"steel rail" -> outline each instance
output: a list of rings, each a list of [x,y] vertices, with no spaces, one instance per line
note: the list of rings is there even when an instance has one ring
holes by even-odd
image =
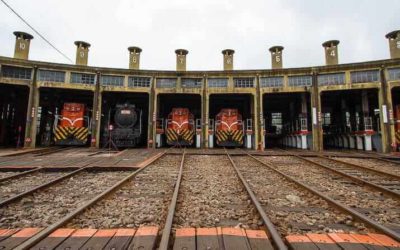
[[[55,179],[38,186],[36,186],[33,188],[24,192],[18,194],[0,202],[0,208],[10,203],[18,200],[35,192],[50,186],[58,183],[62,181],[67,178],[77,174],[84,170],[88,169],[90,167],[83,167],[72,172],[61,176]]]
[[[316,166],[327,170],[333,172],[357,182],[364,184],[374,189],[387,194],[396,199],[400,199],[400,193],[397,192],[371,182],[365,180],[361,178],[351,175],[339,170],[321,163],[318,163],[308,159],[305,157],[294,154],[291,154],[292,157],[295,157],[305,162],[310,163]],[[325,159],[329,160],[330,159],[324,158],[323,157],[320,159]]]
[[[1,156],[0,155],[0,159],[1,157],[18,156],[28,154],[33,154],[48,151],[46,150],[50,150],[54,148],[52,147],[48,148],[43,148],[31,150],[29,150],[21,152],[16,152]]]
[[[39,171],[43,169],[43,167],[37,167],[35,168],[34,168],[30,170],[23,171],[19,173],[9,176],[1,178],[0,179],[0,183],[5,181],[21,177],[28,174]],[[18,170],[17,168],[16,170]]]
[[[333,158],[329,156],[317,156],[324,159],[328,159],[335,162],[353,167],[365,170],[372,172],[374,172],[378,174],[383,175],[400,180],[400,175],[394,174],[376,169],[371,168],[360,165],[353,163],[348,162],[338,159]],[[369,157],[368,159],[370,159]]]
[[[288,248],[281,237],[271,220],[269,218],[261,204],[256,196],[252,190],[250,186],[244,178],[240,171],[237,167],[235,163],[229,154],[228,151],[225,150],[227,156],[232,165],[250,197],[250,198],[252,202],[256,208],[263,221],[263,222],[267,229],[267,233],[268,233],[272,240],[274,245],[279,249],[283,250],[287,250]],[[247,151],[246,154],[248,155]]]
[[[51,149],[47,151],[44,152],[34,153],[34,157],[42,156],[51,154],[66,150],[74,149],[76,147],[60,147],[62,148],[57,148]]]
[[[139,169],[135,171],[123,179],[119,181],[111,187],[107,189],[89,201],[85,202],[85,203],[56,222],[45,228],[41,231],[22,243],[22,244],[15,248],[19,250],[29,249],[38,243],[53,232],[61,227],[88,208],[92,206],[100,200],[111,193],[115,191],[128,181],[144,170],[154,162],[159,159],[166,154],[166,150],[150,161],[146,163],[146,165]]]
[[[61,176],[55,179],[38,186],[36,186],[33,188],[24,192],[18,194],[0,202],[0,208],[10,203],[20,199],[35,192],[48,187],[52,185],[56,184],[64,180],[65,179],[75,175],[85,170],[92,168],[90,165],[95,162],[99,162],[101,160],[97,160],[97,161],[89,163],[81,167],[76,170]],[[42,170],[47,168],[40,168]]]
[[[385,226],[380,224],[366,216],[355,210],[329,197],[321,192],[302,182],[297,180],[290,176],[282,172],[271,165],[260,160],[250,154],[247,155],[263,165],[274,171],[278,173],[287,179],[294,183],[315,194],[334,206],[358,219],[358,220],[383,233],[389,236],[398,241],[400,241],[400,234],[393,230]]]
[[[379,160],[395,164],[400,165],[400,156],[399,158],[398,156],[399,160],[393,160],[385,158],[386,157],[390,157],[392,156],[386,156],[382,154],[375,153],[369,152],[371,153],[365,153],[357,152],[358,157],[355,157],[356,158],[363,158]],[[354,152],[344,152],[348,155],[347,156],[341,155],[337,153],[329,154],[325,154],[323,155],[334,157],[339,157],[337,158],[344,157],[354,157],[354,156]],[[391,157],[393,158],[396,156]]]
[[[185,147],[182,156],[178,177],[175,185],[175,189],[173,194],[169,208],[168,213],[163,231],[159,247],[158,249],[161,250],[169,250],[170,238],[171,233],[173,220],[175,213],[177,200],[179,192],[181,182],[182,178],[185,159],[186,151]]]

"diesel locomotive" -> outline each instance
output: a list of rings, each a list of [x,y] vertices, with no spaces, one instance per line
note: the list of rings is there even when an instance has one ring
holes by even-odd
[[[171,112],[170,112],[166,121],[166,128],[165,132],[168,145],[175,146],[189,146],[193,145],[194,141],[195,129],[195,124],[194,115],[190,112],[188,108],[173,108]]]
[[[82,146],[87,144],[89,131],[90,117],[86,114],[87,110],[85,104],[79,103],[64,103],[63,108],[60,115],[55,115],[54,130],[53,128],[54,134],[55,145],[64,146]]]
[[[244,131],[244,127],[242,119],[242,115],[239,113],[237,109],[223,109],[216,115],[215,122],[215,130],[216,142],[218,146],[227,147],[240,147],[243,145]]]
[[[111,113],[110,109],[109,116],[109,125],[113,126],[108,126],[108,133],[104,133],[105,140],[111,140],[115,146],[120,147],[133,147],[137,146],[140,142],[142,138],[143,131],[142,124],[142,110],[137,108],[134,104],[124,103],[126,104],[117,104],[115,108],[113,124],[112,125],[110,120]]]

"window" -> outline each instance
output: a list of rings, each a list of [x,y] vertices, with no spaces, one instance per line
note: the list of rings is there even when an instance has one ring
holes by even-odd
[[[234,78],[234,86],[237,88],[250,88],[254,87],[254,78]]]
[[[331,125],[331,114],[329,113],[322,113],[322,124],[323,126],[327,126]]]
[[[212,87],[210,88],[217,87],[227,87],[228,83],[228,78],[209,78],[208,81],[208,87]]]
[[[177,79],[173,78],[161,78],[157,79],[157,87],[162,88],[172,88],[176,86]]]
[[[392,69],[388,69],[389,76],[389,80],[393,81],[396,80],[400,80],[400,68],[390,68]]]
[[[58,82],[65,82],[65,72],[59,71],[41,70],[39,70],[38,75],[38,79],[39,81]]]
[[[312,84],[312,77],[310,76],[289,76],[289,86],[295,87],[298,86],[311,86]]]
[[[128,80],[128,86],[131,87],[150,87],[151,82],[151,78],[149,77],[129,77]]]
[[[345,74],[343,73],[336,73],[334,74],[330,74],[318,75],[318,85],[322,86],[329,85],[337,85],[344,84],[345,82]]]
[[[282,113],[271,113],[271,125],[276,134],[281,134],[282,132],[282,126],[283,122]]]
[[[282,87],[283,85],[283,77],[262,77],[261,80],[261,87]]]
[[[202,79],[200,78],[182,78],[182,87],[191,88],[200,88],[202,84]]]
[[[71,78],[70,82],[73,83],[90,84],[94,84],[95,82],[95,75],[93,74],[74,73],[71,73]]]
[[[365,71],[351,72],[351,79],[352,83],[362,83],[373,82],[377,82],[380,80],[379,75],[379,70],[371,70],[369,71]]]
[[[32,69],[28,68],[25,68],[10,66],[3,65],[1,68],[2,72],[2,76],[4,77],[20,79],[25,79],[29,80],[31,79],[31,75]]]
[[[101,85],[106,86],[123,86],[124,78],[123,76],[118,76],[106,75],[102,75],[100,81],[101,79]]]

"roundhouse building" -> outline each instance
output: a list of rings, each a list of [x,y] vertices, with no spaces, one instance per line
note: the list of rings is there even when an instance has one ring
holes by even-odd
[[[326,65],[300,68],[283,68],[283,46],[270,47],[272,69],[238,70],[234,68],[234,49],[222,50],[223,70],[201,71],[186,71],[186,62],[189,51],[182,49],[176,49],[176,71],[144,70],[139,67],[142,50],[138,47],[129,47],[129,69],[104,68],[88,66],[90,44],[82,41],[76,41],[76,65],[42,62],[29,60],[29,52],[32,35],[22,32],[14,32],[16,39],[14,58],[0,57],[0,147],[33,147],[54,145],[54,120],[66,102],[82,103],[86,106],[89,131],[88,147],[101,147],[105,145],[110,123],[110,113],[117,104],[124,103],[134,104],[141,112],[142,121],[141,125],[142,141],[136,146],[145,147],[166,147],[164,128],[168,113],[175,107],[189,108],[195,117],[196,133],[194,147],[208,148],[216,146],[215,117],[221,109],[228,108],[237,109],[241,114],[244,127],[244,147],[258,149],[273,147],[291,147],[319,151],[332,148],[339,148],[386,152],[397,150],[400,143],[400,31],[393,31],[386,35],[389,42],[391,59],[347,64],[339,64],[339,40],[324,41],[321,49],[325,50]]]

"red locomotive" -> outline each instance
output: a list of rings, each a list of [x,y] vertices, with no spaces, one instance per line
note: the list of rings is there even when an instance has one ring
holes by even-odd
[[[215,133],[217,141],[217,146],[235,147],[239,147],[243,145],[244,129],[242,118],[242,116],[237,109],[223,109],[216,115],[215,122]]]
[[[75,146],[84,145],[87,143],[88,135],[88,122],[85,121],[85,115],[86,109],[84,104],[78,103],[64,103],[64,105],[60,115],[56,116],[54,127],[55,145],[63,145],[61,146],[70,145],[77,145]]]
[[[179,146],[189,146],[193,144],[194,140],[195,129],[194,122],[194,115],[190,112],[188,108],[173,108],[171,112],[170,112],[166,121],[166,128],[165,132],[168,145]]]

